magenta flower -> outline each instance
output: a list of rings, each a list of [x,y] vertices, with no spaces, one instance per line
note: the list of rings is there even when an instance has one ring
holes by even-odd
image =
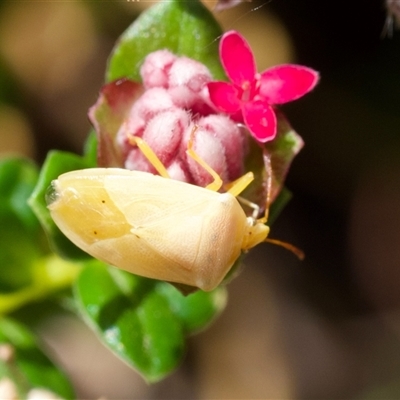
[[[231,115],[237,122],[244,123],[252,135],[260,142],[266,142],[274,139],[277,132],[277,119],[273,106],[298,99],[313,89],[318,82],[319,74],[310,68],[293,64],[284,64],[270,68],[261,73],[257,73],[254,57],[249,45],[243,37],[236,31],[228,31],[222,37],[220,43],[220,59],[225,71],[231,82],[208,82],[208,88],[211,101],[218,110]]]

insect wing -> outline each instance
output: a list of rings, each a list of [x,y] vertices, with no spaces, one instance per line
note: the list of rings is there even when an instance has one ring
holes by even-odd
[[[223,195],[195,186],[141,172],[116,169],[91,169],[68,173],[61,176],[54,184],[55,195],[53,201],[49,206],[53,218],[64,234],[78,246],[93,256],[116,266],[134,273],[152,278],[178,282],[201,287],[215,286],[224,276],[229,266],[224,258],[214,256],[218,242],[224,232],[215,231],[213,224],[222,231],[228,216],[227,227],[238,231],[237,227],[229,227],[231,206],[240,207],[232,196]],[[220,263],[208,273],[206,265],[215,265],[219,259]],[[240,231],[243,217],[239,216],[239,239],[244,234]],[[227,259],[231,258],[229,249]]]
[[[127,219],[132,227],[131,231],[141,242],[142,262],[148,253],[161,255],[169,261],[164,264],[165,269],[157,271],[158,279],[170,280],[197,286],[202,288],[215,286],[221,281],[232,264],[232,259],[238,258],[243,237],[245,218],[244,214],[234,197],[227,194],[222,195],[218,193],[195,186],[151,175],[151,181],[145,176],[143,181],[139,175],[130,194],[128,189],[123,195],[118,195],[117,181],[110,179],[106,179],[105,186],[110,196],[119,209],[124,211]]]

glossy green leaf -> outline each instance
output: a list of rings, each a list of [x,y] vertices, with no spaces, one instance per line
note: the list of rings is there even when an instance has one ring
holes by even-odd
[[[42,168],[40,174],[37,184],[28,202],[30,206],[42,225],[49,239],[51,245],[55,251],[63,257],[80,260],[90,258],[87,254],[78,248],[63,235],[53,221],[47,208],[46,199],[46,194],[52,180],[56,179],[60,174],[70,171],[93,167],[95,166],[91,158],[93,156],[82,157],[71,153],[58,151],[49,152]]]
[[[222,287],[212,292],[206,292],[199,290],[187,296],[183,296],[182,293],[173,286],[169,284],[163,284],[158,287],[159,292],[163,294],[168,301],[170,307],[174,314],[178,315],[183,324],[185,332],[190,333],[195,333],[205,328],[213,319],[217,315],[224,309],[227,299],[227,291]]]
[[[43,235],[38,221],[26,202],[32,192],[38,177],[38,172],[36,166],[28,160],[20,158],[7,158],[0,161],[0,278],[0,292],[8,293],[31,284],[33,278],[32,273],[32,265],[45,251]]]
[[[141,14],[137,19],[125,32],[120,38],[110,58],[107,73],[107,82],[124,77],[129,78],[137,82],[141,81],[139,69],[146,55],[156,50],[166,48],[178,55],[183,55],[197,60],[207,65],[215,79],[223,79],[224,74],[219,62],[218,49],[218,39],[222,32],[218,24],[212,15],[199,0],[172,0],[170,1],[161,1]]]
[[[9,208],[0,207],[0,293],[6,293],[11,292],[20,288],[30,285],[33,279],[32,272],[32,265],[35,260],[39,258],[42,252],[31,232],[27,230],[18,218],[13,214]]]
[[[25,228],[31,231],[35,231],[39,226],[38,221],[31,209],[27,205],[27,200],[35,187],[39,174],[38,169],[30,160],[21,158],[5,158],[0,161],[0,204],[2,208],[8,208],[10,212],[18,219]]]
[[[226,299],[225,289],[221,288],[209,293],[198,291],[186,297],[170,284],[137,276],[114,268],[107,267],[94,260],[83,269],[76,283],[75,292],[78,303],[83,314],[105,343],[118,355],[141,374],[149,382],[158,381],[174,370],[182,360],[185,348],[185,336],[205,327],[209,323],[221,312],[225,305]]]
[[[9,381],[13,386],[18,394],[18,398],[27,398],[30,390],[35,389],[44,389],[54,394],[54,397],[60,397],[66,399],[71,399],[75,398],[72,387],[65,375],[55,367],[45,354],[38,347],[35,337],[22,325],[10,319],[0,317],[0,382]]]

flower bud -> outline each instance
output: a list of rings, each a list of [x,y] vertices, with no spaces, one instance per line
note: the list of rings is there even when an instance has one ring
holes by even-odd
[[[158,113],[172,108],[174,105],[170,95],[166,89],[157,87],[146,90],[143,94],[133,106],[128,118],[133,120],[137,118],[141,118],[147,122]]]
[[[176,106],[188,109],[194,106],[199,102],[203,102],[201,95],[201,91],[212,78],[208,68],[196,61],[185,57],[180,57],[175,61],[170,70],[168,84],[168,90],[172,100]]]
[[[168,87],[169,73],[171,67],[174,62],[177,58],[174,54],[167,50],[160,50],[149,54],[145,59],[140,69],[140,73],[142,77],[144,87],[147,89],[154,87],[161,87],[166,88]]]
[[[153,150],[164,165],[169,165],[172,157],[176,154],[178,148],[183,136],[184,131],[186,130],[189,124],[190,120],[189,114],[184,109],[175,108],[158,114],[148,122],[143,134],[143,139]]]
[[[224,149],[220,140],[209,131],[201,126],[197,126],[193,142],[193,149],[199,157],[217,173],[221,177],[223,181],[227,181],[227,164]],[[196,161],[188,155],[186,155],[186,162],[190,173],[193,179],[193,183],[199,186],[205,186],[214,180],[209,173]],[[187,149],[187,144],[192,133],[194,126],[192,125],[186,130],[185,139],[182,144],[184,149]]]
[[[198,125],[207,130],[209,134],[217,138],[223,147],[226,160],[227,175],[229,180],[233,180],[243,174],[243,161],[247,152],[247,142],[245,139],[245,132],[234,122],[227,116],[218,114],[213,114],[206,117],[200,118],[197,122]]]

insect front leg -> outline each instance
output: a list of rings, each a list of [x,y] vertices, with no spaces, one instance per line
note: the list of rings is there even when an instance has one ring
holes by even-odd
[[[211,183],[206,186],[206,190],[207,189],[214,191],[218,191],[222,186],[223,182],[221,178],[216,171],[213,170],[193,149],[195,133],[199,127],[194,126],[191,133],[188,143],[188,147],[186,151],[188,155],[208,172],[214,179]]]
[[[129,143],[132,145],[136,145],[141,151],[146,158],[150,163],[162,177],[166,178],[170,178],[167,170],[160,160],[148,144],[142,139],[138,137],[134,136],[128,136]]]
[[[205,187],[214,191],[218,191],[222,187],[223,183],[221,178],[216,171],[213,170],[193,149],[195,133],[198,128],[197,126],[194,126],[191,133],[190,138],[188,143],[187,154],[207,171],[215,180]],[[252,172],[248,172],[236,180],[227,185],[228,190],[226,191],[236,197],[245,190],[248,185],[254,180],[254,175]]]
[[[250,183],[254,180],[254,176],[253,172],[248,172],[236,180],[232,182],[227,185],[227,191],[231,194],[236,197],[245,190]]]
[[[250,201],[240,196],[237,196],[237,200],[242,204],[248,207],[253,210],[252,217],[256,221],[258,217],[260,212],[260,208],[257,204]]]

